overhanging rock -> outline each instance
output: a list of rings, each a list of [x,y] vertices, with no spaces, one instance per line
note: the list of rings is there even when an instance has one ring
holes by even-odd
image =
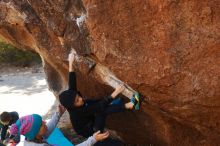
[[[112,116],[108,120],[108,127],[116,131],[119,136],[128,144],[153,145],[161,146],[176,145],[190,146],[199,145],[214,146],[220,143],[220,76],[220,28],[220,17],[219,0],[188,1],[172,0],[134,0],[130,1],[116,0],[112,1],[102,0],[97,1],[85,0],[55,0],[51,1],[45,0],[0,0],[0,36],[10,43],[19,48],[32,50],[38,53],[43,61],[47,80],[50,88],[56,95],[67,87],[68,63],[66,59],[71,48],[75,49],[82,59],[81,63],[76,67],[78,86],[82,94],[91,98],[100,97],[111,93],[114,87],[122,82],[126,84],[128,89],[124,94],[129,97],[133,90],[141,92],[145,101],[140,112],[128,112]]]

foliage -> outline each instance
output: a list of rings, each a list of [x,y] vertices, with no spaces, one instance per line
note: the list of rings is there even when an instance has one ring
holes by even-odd
[[[41,60],[38,54],[34,53],[35,52],[21,50],[11,45],[6,43],[0,39],[0,64],[10,64],[16,66],[25,66],[23,67],[30,66],[36,64],[42,63],[41,62]]]

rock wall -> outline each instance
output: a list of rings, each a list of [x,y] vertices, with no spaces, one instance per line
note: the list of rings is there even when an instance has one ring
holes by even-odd
[[[140,112],[128,112],[111,116],[108,120],[108,127],[116,131],[126,143],[131,144],[164,146],[169,145],[177,145],[192,146],[197,145],[214,146],[220,143],[220,37],[220,0],[191,0],[187,1],[179,0],[75,0],[0,0],[0,36],[10,43],[19,48],[32,50],[40,54],[44,63],[44,67],[50,89],[57,95],[62,90],[66,87],[68,67],[67,56],[71,49],[75,49],[79,55],[80,59],[76,64],[79,88],[84,95],[92,98],[109,94],[113,90],[110,86],[115,87],[115,83],[111,77],[116,78],[117,82],[123,82],[133,89],[139,91],[143,96],[144,101]]]

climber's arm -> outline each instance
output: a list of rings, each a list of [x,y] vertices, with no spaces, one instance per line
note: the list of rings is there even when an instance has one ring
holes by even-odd
[[[68,57],[69,63],[69,82],[68,86],[69,84],[69,89],[71,89],[77,91],[76,79],[76,75],[74,71],[73,63],[74,63],[76,57],[76,53],[72,51],[69,55],[69,59]]]
[[[69,63],[69,72],[74,72],[73,64],[75,60],[76,54],[75,52],[71,52],[69,55],[69,59],[68,57]]]
[[[109,96],[107,96],[100,100],[95,103],[91,104],[91,105],[76,109],[76,110],[78,114],[79,115],[87,116],[91,115],[94,115],[95,113],[99,113],[104,111],[109,104],[125,89],[124,85],[119,85],[121,86],[117,86],[113,93]]]

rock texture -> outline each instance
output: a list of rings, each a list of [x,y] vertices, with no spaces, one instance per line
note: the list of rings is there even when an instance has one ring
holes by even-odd
[[[211,146],[219,145],[220,141],[220,22],[220,0],[191,0],[187,1],[181,0],[52,0],[0,0],[0,36],[10,43],[19,48],[32,50],[40,54],[44,63],[44,67],[50,88],[56,95],[66,87],[68,66],[66,59],[70,49],[75,49],[81,58],[76,64],[79,86],[83,94],[92,98],[110,93],[113,89],[108,85],[115,86],[115,82],[108,76],[113,76],[126,84],[143,95],[144,100],[141,112],[128,112],[112,116],[108,120],[108,127],[116,131],[126,143],[131,144],[165,146],[174,145],[192,146],[196,145]],[[97,65],[92,64],[90,60]]]

